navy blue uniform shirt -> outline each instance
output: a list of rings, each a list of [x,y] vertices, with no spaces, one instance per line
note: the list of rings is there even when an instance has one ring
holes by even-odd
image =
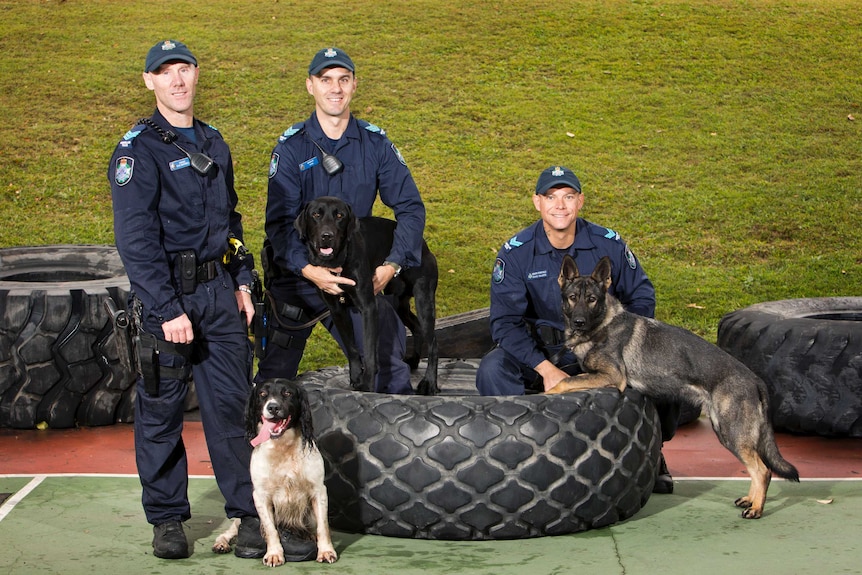
[[[318,121],[315,112],[309,119],[293,126],[280,137],[271,157],[266,215],[266,234],[273,246],[275,262],[278,266],[301,276],[301,271],[308,263],[306,249],[294,227],[294,223],[302,207],[311,200],[323,196],[335,196],[349,203],[358,218],[370,216],[378,192],[383,203],[391,208],[398,223],[391,252],[386,259],[408,268],[420,265],[425,219],[425,208],[416,185],[400,153],[380,128],[351,116],[346,130],[333,150]],[[342,173],[330,176],[320,162],[320,154],[312,139],[345,164]]]
[[[502,348],[524,364],[533,367],[547,359],[530,333],[530,326],[548,326],[564,331],[560,288],[558,282],[563,256],[566,252],[573,257],[582,275],[590,274],[603,256],[608,256],[612,263],[612,283],[609,291],[618,298],[627,310],[648,317],[653,317],[655,309],[655,292],[653,286],[631,251],[616,232],[578,217],[574,244],[566,250],[558,250],[551,245],[543,228],[542,220],[521,231],[505,243],[499,251],[492,276],[490,295],[490,317],[492,338]]]
[[[211,260],[221,260],[228,247],[228,238],[230,231],[242,242],[243,234],[240,214],[236,211],[237,197],[234,187],[234,173],[229,148],[217,130],[195,119],[194,126],[195,142],[170,125],[157,109],[151,119],[160,127],[178,134],[177,143],[189,153],[204,152],[216,163],[206,176],[199,175],[191,167],[187,156],[173,144],[166,144],[154,128],[141,124],[127,132],[116,148],[108,169],[113,201],[115,240],[133,290],[142,302],[162,323],[183,315],[177,280],[174,276],[174,258],[183,250],[194,250],[198,263]],[[235,258],[228,270],[237,285],[250,284],[252,279],[253,258],[249,256],[241,263]]]

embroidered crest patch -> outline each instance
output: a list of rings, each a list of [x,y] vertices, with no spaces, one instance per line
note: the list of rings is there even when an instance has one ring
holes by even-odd
[[[115,181],[118,186],[124,186],[131,180],[133,175],[134,159],[126,156],[118,158],[115,171]]]
[[[271,178],[277,173],[279,156],[277,153],[272,153],[269,169],[269,178]]]
[[[399,151],[393,143],[391,147],[396,156],[400,163],[405,166],[407,165],[405,160]]]
[[[497,257],[495,264],[492,275],[492,278],[495,283],[499,283],[503,281],[505,272],[505,262],[501,259]]]
[[[633,270],[637,269],[637,261],[634,255],[630,249],[627,246],[625,252],[625,257],[628,263],[629,267]]]

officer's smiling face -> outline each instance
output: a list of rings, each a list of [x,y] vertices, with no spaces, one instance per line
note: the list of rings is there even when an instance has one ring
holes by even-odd
[[[193,105],[199,70],[196,66],[186,62],[168,62],[152,72],[143,74],[144,81],[148,89],[154,92],[159,110],[173,125],[182,126],[175,123],[177,117],[186,115],[190,117],[193,112]]]
[[[559,231],[565,231],[574,226],[579,211],[583,205],[583,195],[570,187],[559,187],[549,189],[544,195],[534,194],[533,199],[534,205],[540,213],[546,227]]]
[[[307,78],[307,90],[314,98],[317,111],[328,116],[339,117],[346,117],[349,113],[349,107],[352,97],[356,90],[357,81],[354,74],[345,68],[334,67],[323,70],[318,76],[311,76]]]

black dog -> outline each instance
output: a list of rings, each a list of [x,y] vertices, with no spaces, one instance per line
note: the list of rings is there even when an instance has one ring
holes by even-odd
[[[314,265],[330,268],[342,268],[341,275],[355,280],[356,286],[342,286],[345,295],[332,295],[321,291],[321,296],[329,308],[335,325],[342,337],[347,351],[351,385],[357,390],[372,391],[377,367],[377,308],[373,290],[372,277],[376,267],[382,265],[391,248],[397,223],[389,219],[374,217],[358,219],[346,202],[335,197],[325,196],[308,202],[296,220],[295,226],[308,249],[309,262]],[[396,312],[414,336],[413,354],[404,360],[415,370],[424,344],[428,345],[428,357],[426,371],[417,391],[425,396],[438,394],[437,375],[438,353],[435,331],[436,323],[436,289],[438,281],[438,271],[436,258],[423,240],[422,263],[418,267],[406,268],[386,286],[385,293],[394,296]],[[364,363],[355,344],[348,307],[351,303],[359,309],[362,317],[363,329]],[[418,315],[411,312],[410,301],[413,297]]]

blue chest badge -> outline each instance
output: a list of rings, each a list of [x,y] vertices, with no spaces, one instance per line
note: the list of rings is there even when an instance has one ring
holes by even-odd
[[[182,158],[182,159],[171,161],[169,165],[171,171],[177,171],[186,168],[190,166],[190,158]]]
[[[309,159],[299,164],[300,173],[301,172],[305,171],[315,166],[319,163],[319,159],[315,155],[315,157]]]

